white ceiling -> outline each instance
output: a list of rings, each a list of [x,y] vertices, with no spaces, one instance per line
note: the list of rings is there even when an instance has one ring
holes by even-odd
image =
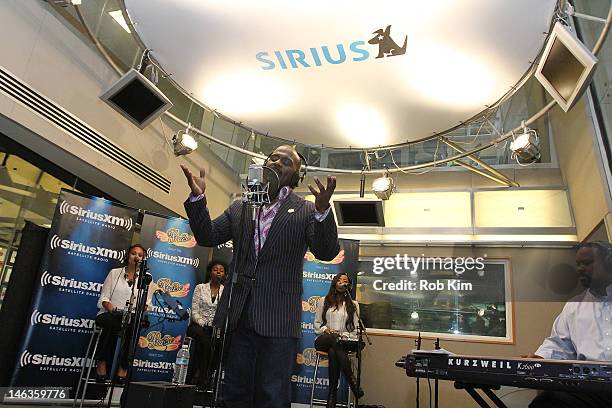
[[[208,106],[261,132],[306,143],[330,146],[381,146],[419,139],[452,127],[470,118],[503,96],[525,73],[543,45],[557,0],[416,0],[367,2],[360,0],[292,0],[231,1],[209,0],[124,0],[138,33],[155,57],[180,85]],[[390,26],[391,39],[401,48],[406,38],[406,54],[378,58],[379,44],[367,44],[377,30]],[[338,43],[344,49],[345,61],[335,64],[326,61],[324,45],[332,60],[339,60]]]

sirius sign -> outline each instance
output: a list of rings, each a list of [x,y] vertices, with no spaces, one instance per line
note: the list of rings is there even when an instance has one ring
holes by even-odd
[[[375,147],[417,140],[447,130],[465,122],[493,104],[518,84],[540,54],[555,14],[556,0],[409,0],[349,1],[299,0],[288,1],[268,0],[223,2],[216,0],[124,0],[128,13],[133,19],[135,32],[173,80],[206,106],[261,133],[307,144],[340,147]]]
[[[366,48],[366,42],[362,40],[358,40],[350,43],[347,47],[343,44],[337,44],[334,51],[330,51],[329,47],[325,45],[318,47],[312,47],[307,50],[293,49],[282,51],[274,51],[272,55],[268,52],[260,52],[256,54],[256,58],[261,64],[262,70],[272,70],[276,68],[285,69],[289,69],[320,67],[325,63],[335,65],[347,62],[359,62],[364,61],[370,58],[370,51]],[[405,55],[407,46],[407,37],[406,35],[402,46],[398,45],[391,37],[391,24],[384,29],[379,29],[373,32],[374,36],[367,43],[377,45],[377,56],[374,58],[382,58],[400,55]]]

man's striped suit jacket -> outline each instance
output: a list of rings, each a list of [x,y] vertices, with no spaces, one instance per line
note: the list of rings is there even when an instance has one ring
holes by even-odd
[[[211,220],[206,204],[206,198],[192,202],[188,199],[184,204],[192,230],[199,245],[213,247],[232,240],[234,253],[229,273],[226,279],[226,285],[233,281],[233,274],[237,275],[232,293],[231,307],[229,313],[229,332],[234,331],[246,302],[250,296],[249,317],[257,334],[270,337],[301,337],[301,312],[302,280],[304,256],[308,247],[317,259],[330,261],[340,252],[335,221],[331,211],[321,223],[315,219],[315,205],[292,192],[282,204],[272,223],[260,255],[256,258],[253,237],[255,225],[252,214],[240,200],[235,201],[219,218]],[[222,328],[226,316],[230,291],[227,285],[220,300],[214,325]]]

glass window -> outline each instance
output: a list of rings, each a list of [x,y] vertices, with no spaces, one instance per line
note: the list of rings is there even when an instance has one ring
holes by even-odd
[[[46,227],[50,227],[59,193],[62,188],[103,197],[108,196],[50,162],[4,136],[0,136],[0,308],[4,297],[21,239],[21,232],[27,221]]]
[[[483,340],[512,342],[509,261],[464,257],[460,258],[399,255],[394,257],[374,257],[361,259],[357,282],[357,298],[362,309],[362,316],[365,325],[376,333],[396,335],[415,335],[419,332],[442,338],[477,337]]]

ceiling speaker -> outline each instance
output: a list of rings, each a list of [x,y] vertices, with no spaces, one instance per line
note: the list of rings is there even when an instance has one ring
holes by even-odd
[[[557,22],[548,40],[536,71],[535,76],[543,86],[566,113],[573,106],[588,85],[598,61],[592,53],[570,30],[567,26]]]
[[[145,76],[133,69],[132,69],[125,74],[114,84],[100,96],[100,98],[130,121],[141,129],[143,129],[167,110],[173,106],[172,102],[149,80]]]

